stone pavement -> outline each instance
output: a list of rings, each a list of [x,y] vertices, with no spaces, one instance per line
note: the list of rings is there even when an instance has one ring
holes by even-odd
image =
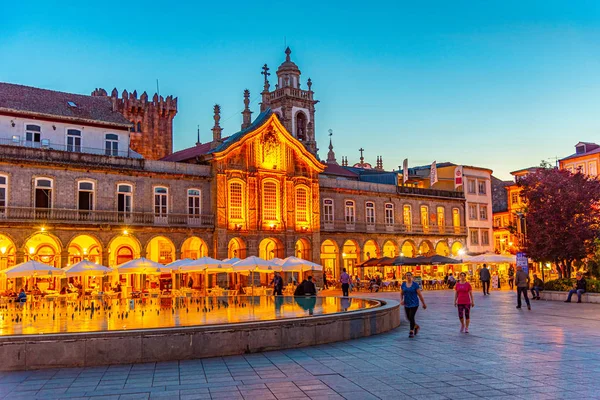
[[[451,291],[424,292],[429,308],[418,312],[417,320],[423,328],[415,339],[408,339],[406,323],[394,331],[379,336],[315,347],[240,356],[155,364],[144,364],[78,369],[66,369],[0,373],[0,398],[15,399],[183,399],[459,399],[491,398],[496,399],[600,399],[600,305],[534,301],[532,311],[515,309],[515,294],[507,291],[493,293],[487,298],[476,292],[470,335],[460,334]],[[377,293],[371,297],[398,298],[398,293]]]

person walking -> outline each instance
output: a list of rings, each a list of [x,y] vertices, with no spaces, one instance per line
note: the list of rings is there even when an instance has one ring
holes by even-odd
[[[403,282],[401,288],[401,305],[404,305],[406,316],[409,321],[410,325],[409,338],[413,338],[420,331],[420,327],[415,320],[416,313],[419,307],[419,298],[423,305],[423,309],[427,308],[423,297],[421,288],[417,282],[413,281],[413,276],[411,272],[406,272],[406,282]]]
[[[567,299],[565,302],[569,303],[571,302],[571,298],[573,294],[577,294],[578,298],[578,299],[577,303],[581,303],[581,295],[586,292],[587,287],[586,286],[587,284],[581,272],[577,272],[576,275],[576,281],[574,285],[573,284],[573,289],[569,291]]]
[[[540,300],[540,291],[543,290],[544,282],[539,278],[538,278],[537,274],[533,274],[533,282],[531,290],[532,295],[532,299],[536,300]]]
[[[522,304],[521,299],[521,293],[524,298],[527,305],[528,310],[531,310],[530,301],[528,297],[529,282],[530,280],[529,275],[525,272],[523,270],[521,266],[517,266],[517,271],[515,276],[514,283],[517,288],[517,309],[521,309]]]
[[[489,271],[487,268],[486,264],[483,264],[483,266],[479,273],[481,284],[482,282],[483,294],[485,295],[489,295],[489,291],[490,283],[491,276]]]
[[[274,295],[278,296],[282,296],[283,280],[280,275],[279,272],[275,272],[274,275],[273,280],[270,282],[273,284],[274,290]]]
[[[340,276],[340,280],[342,288],[342,295],[346,297],[350,296],[349,295],[349,287],[351,282],[351,278],[349,274],[348,275],[345,268],[343,268],[342,273]]]
[[[459,275],[459,282],[455,286],[454,306],[458,308],[458,314],[461,325],[460,332],[469,333],[470,315],[470,309],[474,307],[474,303],[471,284],[466,280],[466,273],[462,271]]]
[[[323,288],[324,290],[330,288],[328,287],[328,283],[327,279],[326,274],[323,274]]]
[[[509,282],[510,290],[514,290],[514,277],[515,271],[513,266],[511,264],[508,270],[508,278]]]

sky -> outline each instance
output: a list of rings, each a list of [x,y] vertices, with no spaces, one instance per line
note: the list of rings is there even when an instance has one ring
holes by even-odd
[[[326,159],[329,141],[328,130],[332,128],[334,149],[339,162],[346,155],[350,163],[358,162],[360,147],[365,149],[365,161],[375,164],[376,156],[382,156],[385,169],[396,169],[407,157],[411,166],[447,161],[490,168],[500,179],[509,179],[512,171],[569,156],[578,141],[600,142],[600,1],[409,1],[356,1],[252,2],[246,1],[212,2],[81,2],[0,2],[0,81],[89,95],[95,88],[147,91],[151,97],[159,85],[160,94],[178,97],[178,113],[174,121],[174,150],[194,145],[199,124],[202,143],[211,139],[213,104],[220,103],[224,136],[240,130],[244,88],[250,90],[254,117],[258,115],[262,86],[261,65],[270,65],[272,88],[276,69],[283,62],[286,43],[292,49],[292,59],[301,69],[303,87],[310,76],[317,103],[315,126],[320,158]]]

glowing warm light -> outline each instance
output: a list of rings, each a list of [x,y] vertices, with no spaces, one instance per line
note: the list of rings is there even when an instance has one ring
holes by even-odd
[[[461,256],[465,254],[465,250],[464,249],[460,249],[458,252],[458,255],[462,255]]]
[[[551,267],[551,263],[546,263],[546,267],[549,268]]]
[[[401,257],[404,257],[404,253],[402,251],[400,254]]]
[[[342,256],[345,257],[346,257],[346,253],[342,253]]]
[[[35,250],[35,249],[34,247],[30,247],[29,249],[29,253],[32,254],[34,254]]]
[[[124,229],[126,230],[123,230],[123,234],[126,235],[128,235],[128,230]]]
[[[5,254],[7,250],[6,247],[2,247],[1,249],[0,247],[0,252],[3,254]]]
[[[41,227],[40,231],[41,229],[41,232],[45,232],[46,228],[45,227]]]
[[[513,242],[509,242],[509,246],[513,246]]]
[[[87,255],[87,248],[84,248],[83,250],[83,254],[86,255]]]

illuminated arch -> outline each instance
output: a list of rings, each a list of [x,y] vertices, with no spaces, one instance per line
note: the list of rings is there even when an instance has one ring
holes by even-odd
[[[259,245],[259,257],[266,260],[270,260],[274,258],[284,258],[284,248],[282,243],[279,239],[273,238],[266,238],[261,241]]]
[[[193,236],[186,239],[182,245],[181,250],[181,258],[184,259],[188,258],[193,259],[197,259],[208,255],[208,247],[205,241],[198,237]]]
[[[61,263],[60,256],[62,249],[59,239],[52,235],[47,233],[36,233],[29,237],[25,243],[25,261],[34,260],[59,268],[61,267]]]
[[[13,240],[8,236],[0,233],[0,270],[2,270],[12,266],[16,264],[16,247]]]
[[[109,266],[112,267],[116,266],[132,259],[140,258],[141,246],[138,240],[130,234],[119,235],[112,238],[108,245],[109,261]]]
[[[406,257],[415,257],[417,252],[416,250],[417,248],[415,243],[411,240],[405,240],[402,245],[401,250],[401,254]]]
[[[172,241],[168,238],[164,236],[154,236],[148,243],[146,247],[146,258],[148,259],[165,265],[175,261],[176,257],[176,252],[175,247]]]
[[[337,243],[332,240],[327,239],[323,241],[320,247],[320,253],[321,263],[324,269],[323,270],[326,275],[328,279],[333,279],[339,275],[339,271],[338,260],[339,249]]]
[[[391,240],[388,240],[384,243],[383,248],[383,256],[386,257],[397,257],[399,254],[398,247],[397,243]]]
[[[309,240],[305,238],[298,239],[295,245],[295,252],[294,256],[310,261],[312,259],[311,254],[311,245]]]
[[[430,240],[422,240],[420,244],[418,250],[419,255],[424,256],[428,256],[433,254],[434,252],[434,247]]]
[[[102,246],[100,241],[95,237],[88,234],[74,236],[68,246],[68,264],[72,265],[85,259],[99,264],[102,263]]]
[[[447,242],[444,240],[440,240],[436,245],[435,249],[435,253],[439,255],[449,257],[450,255],[450,249]]]
[[[461,255],[461,250],[463,250],[463,245],[460,241],[456,241],[452,243],[451,249],[451,253],[453,256],[457,256]]]
[[[364,243],[363,250],[363,260],[367,260],[371,258],[379,258],[380,256],[380,252],[379,247],[375,241],[373,240],[369,240]]]
[[[228,244],[228,258],[236,258],[243,259],[247,257],[247,248],[246,244],[244,240],[240,238],[232,238]]]

